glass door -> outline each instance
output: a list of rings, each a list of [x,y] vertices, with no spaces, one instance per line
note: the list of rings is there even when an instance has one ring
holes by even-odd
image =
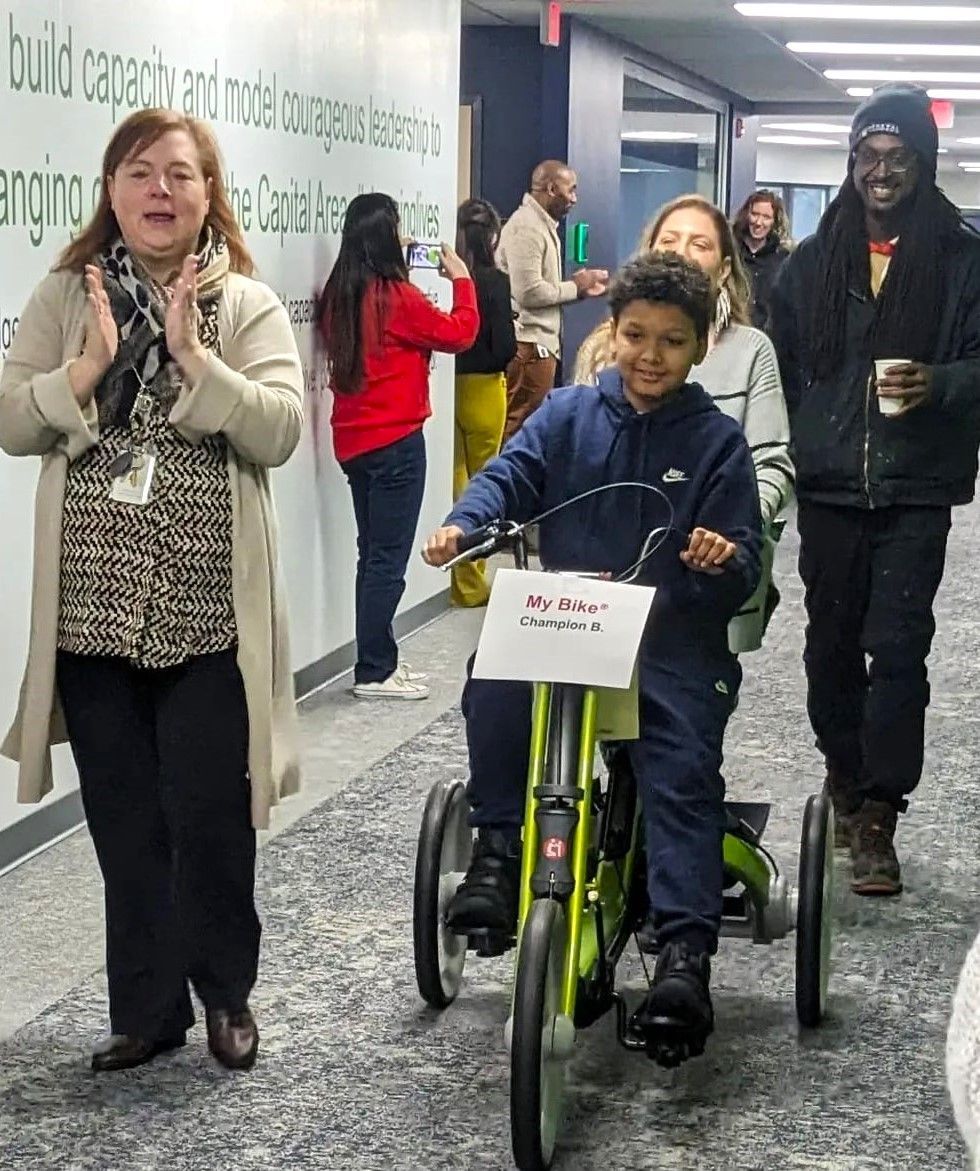
[[[654,84],[649,76],[641,78],[628,72],[624,78],[620,179],[619,258],[621,263],[634,253],[645,225],[663,204],[681,195],[697,193],[714,202],[722,201],[724,167],[723,150],[726,109],[707,99],[700,101],[690,92],[671,92],[680,89],[664,79],[664,85]]]

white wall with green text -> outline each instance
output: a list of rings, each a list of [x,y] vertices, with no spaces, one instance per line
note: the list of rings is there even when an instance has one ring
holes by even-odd
[[[0,332],[0,359],[7,352],[22,305],[74,231],[85,221],[97,195],[100,157],[113,127],[136,107],[163,105],[196,114],[214,125],[225,156],[232,198],[263,280],[274,288],[290,311],[307,376],[307,424],[299,452],[274,478],[292,623],[294,669],[311,664],[353,639],[354,524],[347,486],[333,459],[328,422],[330,403],[314,348],[310,320],[313,299],[334,257],[346,201],[361,190],[385,190],[403,205],[403,229],[421,239],[452,239],[455,214],[460,0],[168,0],[0,0]],[[5,520],[0,545],[0,724],[5,728],[12,717],[27,643],[33,490],[38,463],[0,456],[0,495]],[[450,499],[453,395],[451,361],[439,358],[432,377],[433,419],[427,427],[429,478],[420,532],[439,522]],[[445,588],[445,580],[413,558],[403,607],[413,606]],[[0,830],[34,809],[14,804],[15,766],[0,759]],[[76,785],[68,754],[60,750],[57,769],[59,794]],[[447,306],[450,287],[434,275],[419,280]]]

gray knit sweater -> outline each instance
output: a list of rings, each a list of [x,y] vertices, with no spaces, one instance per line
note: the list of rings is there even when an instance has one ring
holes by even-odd
[[[793,465],[789,452],[789,422],[774,347],[765,334],[749,326],[733,324],[725,329],[703,363],[692,369],[690,379],[702,384],[720,409],[740,424],[751,450],[757,476],[763,519],[767,524],[791,501],[795,482]]]

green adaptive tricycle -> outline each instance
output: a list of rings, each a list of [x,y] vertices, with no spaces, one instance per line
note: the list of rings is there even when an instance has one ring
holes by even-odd
[[[511,1067],[510,1110],[514,1162],[521,1171],[541,1171],[551,1166],[560,1124],[564,1084],[578,1029],[589,1026],[615,1005],[618,1039],[629,1050],[644,1050],[646,1042],[631,1031],[625,1002],[615,985],[616,964],[644,920],[648,906],[640,803],[626,752],[616,745],[637,733],[635,694],[572,684],[535,683],[517,936],[504,939],[483,931],[464,938],[450,932],[444,914],[469,864],[473,841],[463,783],[436,784],[429,793],[420,827],[414,885],[414,948],[417,983],[422,996],[434,1008],[445,1009],[459,993],[467,950],[491,956],[517,944],[512,1010],[504,1031]],[[833,900],[833,815],[829,797],[814,794],[808,798],[804,812],[797,886],[788,882],[761,841],[770,811],[769,804],[729,802],[723,847],[725,875],[722,933],[766,945],[796,929],[796,1012],[803,1027],[818,1026],[824,1014],[830,964]],[[459,540],[460,556],[483,557],[508,548],[518,569],[527,569],[526,526],[498,523]],[[674,1063],[687,1053],[657,1053],[662,1064]]]

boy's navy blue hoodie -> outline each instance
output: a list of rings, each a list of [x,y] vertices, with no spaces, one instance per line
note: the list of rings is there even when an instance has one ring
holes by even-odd
[[[602,372],[597,387],[575,386],[554,390],[499,455],[475,476],[445,522],[468,532],[498,518],[523,522],[588,490],[620,480],[653,485],[667,496],[674,510],[672,531],[637,580],[658,587],[644,650],[691,663],[730,658],[726,626],[754,590],[760,577],[761,519],[755,472],[748,445],[738,424],[719,411],[708,394],[697,384],[688,383],[652,412],[638,413],[626,399],[617,369]],[[656,493],[636,487],[610,489],[563,510],[540,524],[541,564],[550,569],[621,572],[636,562],[648,533],[669,523],[668,505]],[[721,575],[713,576],[688,569],[678,557],[696,526],[719,532],[739,547]]]

